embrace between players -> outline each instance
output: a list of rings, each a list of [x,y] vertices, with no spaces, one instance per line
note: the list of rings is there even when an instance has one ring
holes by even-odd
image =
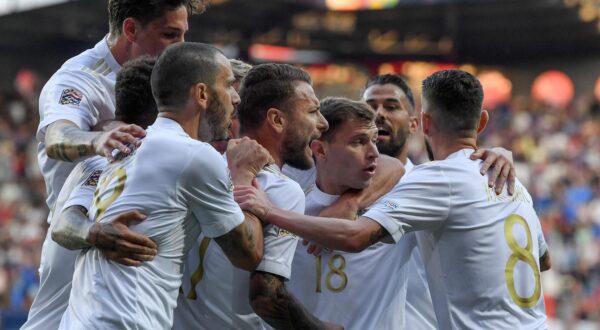
[[[421,119],[416,118],[413,95],[400,76],[386,75],[370,79],[360,101],[338,98],[317,99],[308,73],[288,64],[263,64],[252,67],[226,58],[218,49],[204,44],[183,42],[188,14],[202,10],[202,1],[108,1],[112,28],[106,39],[66,63],[45,86],[40,99],[40,164],[49,190],[50,228],[42,253],[40,289],[23,329],[170,329],[323,329],[464,329],[499,328],[546,329],[540,272],[550,267],[548,250],[528,192],[515,178],[512,166],[502,152],[477,149],[477,136],[485,127],[489,115],[481,107],[483,96],[481,85],[472,75],[455,69],[434,73],[423,82]],[[414,167],[407,157],[407,139],[421,125],[431,162]],[[141,55],[160,55],[156,60]]]

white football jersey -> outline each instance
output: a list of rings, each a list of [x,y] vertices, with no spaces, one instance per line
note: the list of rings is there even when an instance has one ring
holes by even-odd
[[[318,257],[306,252],[307,247],[299,243],[294,257],[292,277],[287,287],[307,310],[321,320],[343,325],[348,330],[374,329],[389,330],[402,329],[404,322],[403,314],[406,292],[407,263],[410,256],[410,247],[401,242],[397,244],[377,243],[359,253],[349,253],[338,251],[324,251]],[[325,194],[314,185],[307,191],[305,215],[317,215],[324,208],[332,204],[340,196]]]
[[[52,219],[42,249],[40,266],[39,270],[40,284],[38,291],[30,309],[27,321],[20,329],[57,329],[60,323],[61,318],[68,305],[72,279],[75,266],[75,260],[80,251],[65,249],[52,240],[51,233],[56,221]],[[70,206],[79,205],[89,209],[100,174],[107,164],[106,157],[95,156],[78,163],[68,177],[59,194],[55,206],[56,210],[53,214],[53,218],[58,218],[63,210]]]
[[[42,89],[39,100],[39,107],[40,121],[36,136],[39,142],[38,149],[38,162],[46,184],[47,196],[47,204],[50,210],[54,210],[54,203],[59,192],[68,175],[77,163],[60,161],[48,158],[44,144],[47,125],[59,120],[67,120],[72,122],[82,129],[87,131],[100,122],[114,118],[115,106],[115,86],[116,76],[121,67],[113,56],[108,46],[107,39],[103,38],[93,49],[89,49],[65,62],[61,68],[51,77]]]
[[[175,307],[185,254],[196,240],[201,231],[208,237],[217,237],[226,234],[244,221],[244,215],[233,199],[233,186],[225,163],[221,155],[210,145],[190,138],[178,123],[170,119],[159,117],[148,130],[142,145],[129,156],[119,161],[111,163],[101,175],[90,212],[90,218],[95,221],[108,222],[121,213],[136,209],[148,215],[147,219],[139,224],[131,225],[131,229],[148,237],[157,243],[158,253],[154,259],[138,267],[129,267],[107,260],[98,249],[92,248],[82,252],[77,261],[68,308],[61,321],[61,329],[105,329],[109,328],[130,329],[166,329],[171,327],[173,311]]]
[[[229,261],[217,243],[202,234],[186,258],[182,290],[178,298],[178,305],[175,311],[174,329],[266,329],[270,328],[259,316],[254,313],[249,303],[249,285],[250,273],[234,267]],[[297,237],[273,225],[269,225],[264,228],[264,250],[263,259],[256,269],[290,279],[292,263],[297,242]],[[270,165],[260,172],[257,178],[260,187],[276,207],[302,213],[304,209],[304,195],[299,185],[281,173],[275,165]]]
[[[282,168],[282,172],[287,176],[298,183],[304,192],[305,191],[313,186],[312,185],[316,182],[316,175],[317,171],[315,166],[307,170],[301,170],[285,164]]]
[[[405,319],[406,329],[417,330],[435,330],[438,328],[426,276],[424,265],[418,248],[412,248],[409,263],[407,270],[407,290],[405,310]],[[417,246],[416,233],[408,233],[402,239],[405,245],[413,246]],[[408,157],[405,166],[405,175],[414,168],[414,165]]]
[[[547,249],[538,218],[533,208],[531,197],[523,185],[517,181],[514,196],[509,196],[505,191],[498,197],[487,183],[487,177],[480,174],[481,160],[469,160],[473,149],[463,149],[448,156],[445,160],[432,162],[415,167],[390,194],[376,203],[364,216],[378,221],[397,242],[405,232],[420,230],[417,237],[425,266],[439,328],[444,329],[545,329],[546,317],[540,280],[539,259]]]

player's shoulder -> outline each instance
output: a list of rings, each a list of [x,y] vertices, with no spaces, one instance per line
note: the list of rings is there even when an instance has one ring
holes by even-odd
[[[296,181],[289,177],[280,170],[277,165],[273,164],[269,164],[262,169],[259,173],[257,177],[259,182],[263,182],[265,186],[272,188],[284,189],[296,194],[305,195],[301,187]],[[268,188],[266,187],[260,187],[263,188]]]

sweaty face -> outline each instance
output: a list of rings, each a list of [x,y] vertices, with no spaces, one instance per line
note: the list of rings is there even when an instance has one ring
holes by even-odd
[[[136,33],[132,51],[132,58],[136,58],[143,55],[159,56],[166,47],[172,44],[184,41],[184,35],[188,30],[188,15],[187,10],[183,5],[177,9],[171,11],[167,11],[163,16],[156,19],[143,26],[136,22]]]
[[[410,112],[411,106],[404,92],[398,86],[391,84],[385,84],[383,85],[373,85],[366,89],[363,95],[363,100],[367,102],[376,112],[376,124],[379,131],[379,135],[377,145],[379,152],[396,158],[402,151],[405,145],[410,132]]]
[[[287,108],[285,114],[288,121],[283,134],[282,151],[282,158],[283,162],[296,168],[305,170],[311,168],[314,164],[311,151],[309,145],[311,141],[320,137],[321,133],[327,130],[328,126],[327,122],[320,112],[320,105],[318,100],[311,85],[305,82],[296,82],[295,94],[286,104]]]
[[[210,140],[226,140],[229,134],[229,128],[231,124],[231,120],[235,107],[239,104],[240,100],[239,96],[233,86],[235,79],[229,63],[223,55],[218,54],[219,69],[214,82],[213,86],[209,88],[209,100],[205,115],[206,120],[211,134]]]
[[[330,141],[323,141],[324,155],[323,160],[319,159],[319,171],[324,170],[328,178],[332,184],[340,188],[340,193],[349,189],[362,189],[366,187],[370,184],[375,171],[379,154],[375,143],[377,142],[377,128],[374,122],[362,122],[354,120],[349,120],[339,126]]]

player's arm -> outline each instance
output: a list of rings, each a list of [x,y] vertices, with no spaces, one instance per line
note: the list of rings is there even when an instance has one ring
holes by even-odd
[[[145,131],[140,127],[136,125],[121,125],[108,131],[98,132],[92,132],[83,130],[74,123],[68,120],[57,120],[47,126],[44,141],[46,152],[49,157],[58,160],[72,162],[82,157],[96,154],[102,156],[112,159],[112,150],[117,149],[125,153],[131,152],[127,146],[127,144],[139,145],[139,139],[145,135]]]
[[[248,212],[244,212],[244,220],[242,223],[226,234],[215,238],[216,241],[231,263],[236,267],[249,271],[253,271],[261,261],[263,253],[263,240],[262,225],[259,219],[253,214]]]
[[[500,147],[496,147],[490,149],[482,148],[478,149],[471,155],[470,159],[482,159],[483,163],[481,167],[481,175],[488,174],[488,183],[489,187],[495,187],[496,194],[500,194],[507,183],[507,190],[509,195],[513,195],[516,181],[516,173],[512,156],[512,152]]]
[[[255,271],[251,273],[250,286],[250,303],[255,313],[259,316],[272,327],[276,329],[343,329],[343,327],[323,322],[308,312],[303,307],[284,286],[284,281],[282,277],[270,273],[259,271]]]
[[[110,260],[129,266],[139,266],[145,261],[151,261],[157,253],[157,245],[150,239],[129,229],[130,225],[144,220],[146,216],[138,211],[132,211],[120,214],[111,221],[105,223],[93,222],[88,217],[86,208],[79,205],[73,205],[64,209],[58,218],[54,219],[51,235],[53,240],[63,247],[72,250],[94,247],[98,248]]]
[[[285,229],[307,240],[321,245],[326,248],[350,252],[359,252],[376,242],[385,238],[387,233],[385,229],[375,221],[365,217],[360,217],[355,221],[348,221],[344,219],[308,216],[295,212],[274,208],[263,192],[253,187],[237,187],[234,191],[235,199],[242,209],[250,211],[266,222]]]
[[[378,199],[390,191],[397,183],[404,174],[405,170],[403,164],[395,158],[384,155],[380,155],[376,171],[371,183],[368,187],[362,190],[350,190],[341,195],[334,203],[321,211],[320,216],[327,217],[332,217],[348,219],[352,220],[356,218],[359,211],[365,209],[372,204]]]
[[[540,267],[540,271],[543,272],[548,270],[551,269],[551,261],[550,257],[549,252],[547,249],[546,251],[539,259]]]

